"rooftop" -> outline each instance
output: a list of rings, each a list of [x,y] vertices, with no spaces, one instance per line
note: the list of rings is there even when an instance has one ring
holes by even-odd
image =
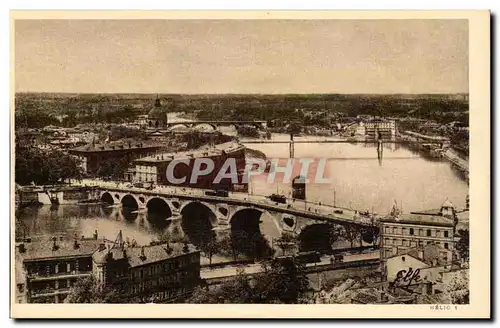
[[[388,258],[392,258],[404,255],[408,255],[412,257],[421,261],[430,266],[443,265],[447,264],[447,261],[443,260],[441,256],[441,252],[449,252],[449,251],[435,244],[429,244],[422,247],[417,247],[406,250],[399,252],[395,255]]]
[[[235,151],[240,148],[245,147],[235,142],[226,142],[228,143],[219,144],[212,147],[208,146],[205,146],[195,150],[180,152],[174,152],[160,153],[150,156],[139,158],[133,162],[139,163],[144,162],[169,162],[175,159],[181,159],[200,158],[217,156],[221,156],[225,152]]]
[[[193,253],[198,251],[193,244],[173,243],[168,244],[164,244],[134,247],[119,247],[97,251],[93,255],[93,259],[98,263],[104,263],[109,256],[112,256],[112,260],[120,260],[126,258],[131,268],[132,267],[136,267],[152,263],[163,261],[167,259],[184,255],[189,253]],[[185,245],[187,248],[185,253],[184,249]]]
[[[421,225],[425,225],[446,226],[453,227],[454,223],[453,219],[448,218],[444,216],[438,215],[429,215],[423,214],[411,213],[409,214],[401,214],[395,217],[391,216],[384,218],[380,220],[382,222],[401,223]]]
[[[132,140],[122,140],[106,143],[95,143],[97,144],[92,143],[79,147],[75,148],[70,151],[80,153],[93,152],[100,152],[117,150],[132,149],[138,149],[159,148],[163,146],[157,143],[152,143],[140,142]]]
[[[33,240],[28,243],[23,243],[25,250],[22,254],[18,248],[16,255],[18,255],[25,261],[29,261],[50,259],[83,256],[90,256],[98,249],[100,244],[104,244],[107,242],[103,239],[99,239],[87,238],[83,239],[67,238],[56,238],[55,243],[50,237],[45,239]]]

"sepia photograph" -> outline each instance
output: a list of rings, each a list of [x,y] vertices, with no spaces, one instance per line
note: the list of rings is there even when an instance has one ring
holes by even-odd
[[[403,317],[407,316],[460,317],[489,317],[489,221],[489,12],[374,12],[334,13],[224,12],[82,13],[74,12],[11,12],[11,201],[11,316],[16,317],[199,317],[220,309],[219,317],[233,316],[226,305],[257,306],[263,317],[307,316],[301,311],[323,311],[306,317]],[[276,304],[297,307],[296,313],[271,312]],[[78,312],[82,303],[101,312]],[[164,313],[182,304],[184,311]]]

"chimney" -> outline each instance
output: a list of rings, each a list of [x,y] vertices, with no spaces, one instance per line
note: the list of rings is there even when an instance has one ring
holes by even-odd
[[[57,242],[57,238],[55,237],[52,238],[53,242],[53,245],[52,250],[55,251],[58,249],[58,246],[56,242]]]
[[[95,230],[93,235],[93,239],[96,240],[98,239],[98,232],[99,231]]]
[[[187,242],[184,242],[184,245],[182,250],[184,253],[188,253],[189,251],[189,247]]]
[[[169,242],[167,240],[167,244],[165,250],[169,256],[173,251],[173,250],[170,246]]]
[[[432,286],[431,282],[423,282],[421,285],[421,295],[423,296],[432,294]]]
[[[21,243],[18,247],[20,253],[24,253],[26,250],[24,243]]]
[[[386,303],[388,300],[388,298],[385,291],[384,290],[380,290],[378,294],[378,302],[381,303]]]

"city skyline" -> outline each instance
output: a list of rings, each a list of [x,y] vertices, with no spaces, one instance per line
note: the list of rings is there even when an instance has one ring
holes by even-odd
[[[18,20],[15,27],[15,92],[80,93],[205,94],[446,94],[468,93],[468,24],[466,20],[265,20],[153,20],[28,20]]]

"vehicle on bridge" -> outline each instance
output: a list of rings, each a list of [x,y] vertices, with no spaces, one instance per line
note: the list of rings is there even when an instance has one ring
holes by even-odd
[[[267,197],[274,202],[285,204],[287,203],[287,199],[286,196],[277,194],[273,194]]]
[[[150,190],[154,187],[152,182],[137,182],[133,184],[133,187],[138,188],[142,188]]]
[[[219,190],[214,190],[206,191],[205,194],[207,196],[226,197],[229,197],[229,193],[228,190],[218,189]]]

